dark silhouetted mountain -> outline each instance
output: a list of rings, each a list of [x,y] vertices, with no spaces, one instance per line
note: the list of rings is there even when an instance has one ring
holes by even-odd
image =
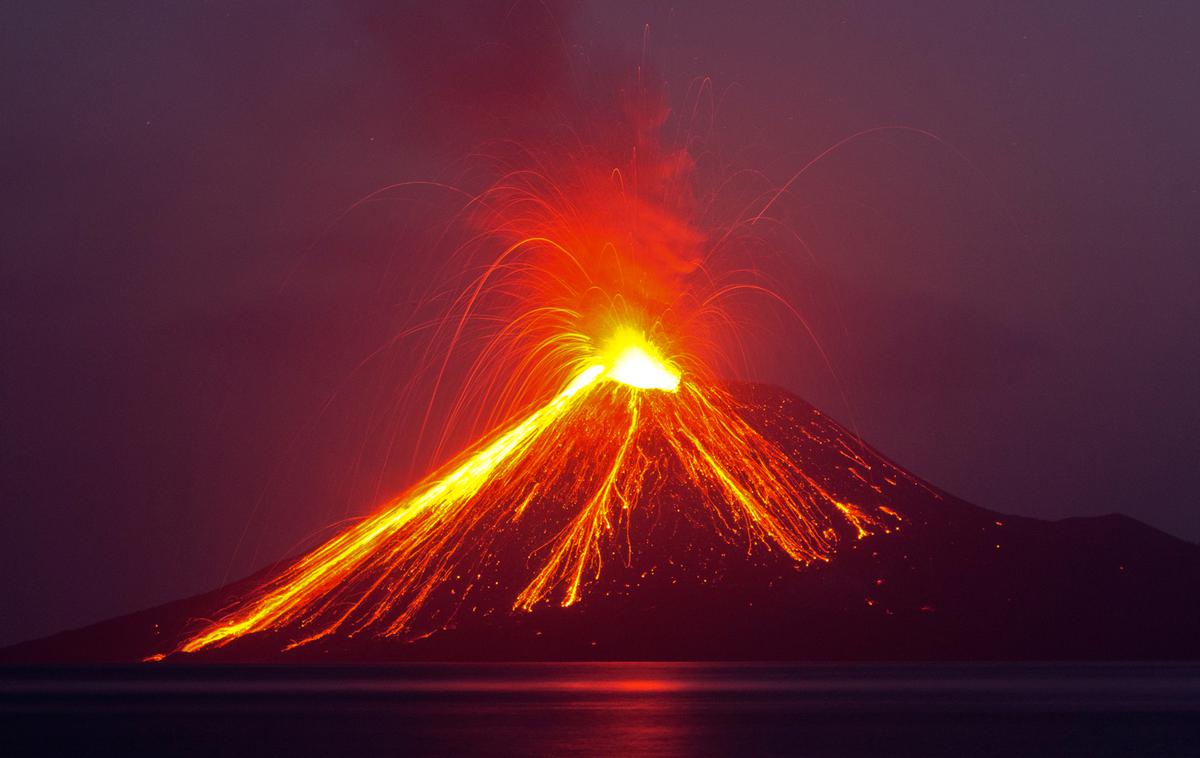
[[[831,562],[800,567],[776,550],[751,552],[705,536],[704,520],[687,517],[686,488],[666,480],[647,497],[674,505],[656,510],[652,502],[637,505],[649,515],[636,523],[628,560],[608,562],[581,602],[566,608],[544,603],[532,611],[454,612],[441,622],[439,631],[411,641],[367,635],[330,636],[283,653],[296,630],[251,634],[223,647],[166,659],[183,662],[324,662],[447,660],[774,660],[778,661],[1182,659],[1200,658],[1200,548],[1121,515],[1047,521],[1003,515],[966,503],[899,469],[812,406],[776,388],[742,385],[733,389],[755,428],[782,447],[805,472],[846,502],[885,503],[903,518],[896,530],[864,537],[844,536]],[[279,570],[275,567],[209,593],[0,650],[0,660],[9,663],[128,662],[167,651]]]

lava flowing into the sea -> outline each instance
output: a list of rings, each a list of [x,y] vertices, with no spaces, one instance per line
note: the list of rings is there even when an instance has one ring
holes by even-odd
[[[633,120],[632,156],[617,163],[592,150],[573,154],[564,177],[552,182],[538,160],[507,172],[486,191],[472,198],[461,224],[476,231],[454,262],[473,274],[434,329],[429,358],[435,394],[449,378],[450,354],[476,339],[478,347],[453,412],[482,419],[493,430],[400,496],[299,559],[176,647],[184,654],[222,646],[247,635],[270,631],[288,634],[288,648],[333,635],[375,634],[410,639],[438,630],[459,613],[517,613],[580,603],[609,566],[631,566],[656,511],[670,510],[732,551],[781,556],[798,566],[831,560],[838,542],[892,529],[901,517],[886,506],[843,502],[752,423],[713,372],[722,332],[736,325],[723,301],[736,294],[773,294],[760,283],[736,279],[746,268],[720,266],[740,228],[762,208],[751,209],[737,225],[702,233],[688,220],[697,205],[689,179],[694,166],[686,151],[661,152],[654,145],[666,111],[642,106]],[[469,256],[480,251],[488,258],[472,267]]]

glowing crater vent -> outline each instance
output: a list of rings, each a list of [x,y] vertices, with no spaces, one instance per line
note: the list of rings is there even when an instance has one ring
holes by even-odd
[[[604,355],[607,368],[606,376],[611,379],[637,388],[676,391],[680,382],[680,374],[642,334],[629,330],[618,332],[605,346]]]

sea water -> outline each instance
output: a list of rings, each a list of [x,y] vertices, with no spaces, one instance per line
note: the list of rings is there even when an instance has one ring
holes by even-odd
[[[1200,666],[1189,664],[970,664],[836,665],[713,663],[524,663],[516,664],[430,664],[391,666],[172,666],[0,669],[0,755],[188,755],[219,756],[518,755],[676,756],[743,755],[846,756],[1200,756]]]

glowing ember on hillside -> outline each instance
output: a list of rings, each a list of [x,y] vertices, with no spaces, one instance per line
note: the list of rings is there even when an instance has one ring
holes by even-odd
[[[479,346],[446,425],[475,407],[492,428],[480,441],[375,513],[304,556],[179,646],[175,652],[196,652],[260,632],[285,633],[292,648],[331,635],[375,634],[410,639],[441,630],[460,613],[491,614],[533,611],[544,605],[570,606],[586,599],[590,586],[604,579],[607,567],[628,568],[650,552],[654,524],[674,518],[672,535],[695,549],[774,557],[796,567],[830,560],[839,542],[893,529],[902,517],[886,506],[845,503],[751,422],[742,406],[712,376],[722,361],[722,336],[735,322],[724,303],[737,293],[776,295],[760,283],[720,275],[719,260],[736,252],[737,233],[761,219],[762,208],[751,208],[736,225],[702,233],[687,219],[694,204],[687,153],[658,151],[649,136],[666,114],[652,109],[635,120],[632,157],[623,165],[589,154],[564,157],[560,181],[525,167],[512,169],[468,204],[467,227],[481,230],[458,250],[463,270],[476,272],[435,325],[430,350],[433,396],[452,378],[451,357],[472,341]],[[821,442],[857,462],[852,444],[840,439]]]

